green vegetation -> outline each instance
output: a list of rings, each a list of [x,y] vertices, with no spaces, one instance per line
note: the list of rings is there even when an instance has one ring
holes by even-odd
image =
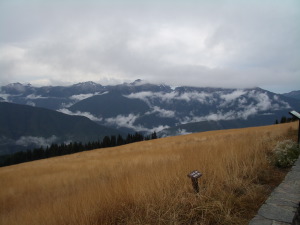
[[[300,149],[297,143],[291,140],[283,140],[285,141],[278,142],[275,148],[274,149],[274,162],[276,166],[280,168],[284,168],[291,167],[295,162],[298,158],[300,153]]]

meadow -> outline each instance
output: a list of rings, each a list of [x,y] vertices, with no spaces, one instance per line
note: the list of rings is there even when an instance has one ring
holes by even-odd
[[[247,224],[270,193],[283,179],[287,170],[278,169],[271,163],[272,155],[272,150],[278,141],[296,137],[297,122],[277,125],[240,129],[206,132],[140,142],[112,148],[99,149],[58,157],[41,160],[0,168],[0,224],[11,225],[74,225],[119,224],[199,224],[203,225],[222,224]],[[196,194],[193,189],[187,174],[196,168],[204,175],[199,179],[200,193]]]

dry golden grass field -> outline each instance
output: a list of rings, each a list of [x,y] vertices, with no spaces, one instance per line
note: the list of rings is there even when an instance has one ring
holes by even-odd
[[[275,186],[280,183],[286,172],[275,168],[270,162],[271,150],[279,140],[287,139],[292,134],[296,133],[297,123],[284,124],[262,127],[200,133],[141,142],[113,148],[100,149],[0,168],[0,225],[75,225],[118,224],[223,224],[247,224]],[[200,188],[200,194],[195,194],[187,174],[195,168],[204,174],[199,180]]]

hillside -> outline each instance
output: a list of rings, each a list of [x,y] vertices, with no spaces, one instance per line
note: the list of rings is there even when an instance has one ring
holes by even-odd
[[[270,192],[284,178],[284,172],[275,168],[270,162],[273,148],[278,141],[295,136],[298,123],[291,123],[270,126],[230,130],[206,132],[141,142],[119,147],[102,149],[0,168],[0,224],[21,225],[36,225],[45,224],[49,225],[76,224],[81,225],[106,224],[247,224]],[[196,195],[193,191],[190,180],[186,174],[196,169],[204,174],[200,179],[200,194]]]
[[[21,150],[25,150],[28,148],[44,146],[54,143],[60,143],[74,141],[86,142],[100,139],[101,141],[105,135],[116,135],[120,133],[116,130],[105,127],[97,124],[85,117],[81,116],[71,116],[58,112],[42,108],[35,107],[4,102],[0,102],[0,154],[12,153]]]

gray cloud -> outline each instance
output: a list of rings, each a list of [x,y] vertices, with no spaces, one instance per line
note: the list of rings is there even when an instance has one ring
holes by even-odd
[[[234,1],[159,1],[143,2],[126,1],[126,4],[119,1],[78,1],[72,2],[19,1],[3,0],[0,4],[0,27],[1,31],[0,44],[0,83],[15,82],[30,82],[34,84],[49,84],[72,83],[89,80],[100,82],[125,81],[139,78],[154,82],[163,82],[174,85],[212,86],[227,87],[249,87],[258,86],[272,90],[285,91],[299,88],[300,78],[299,74],[300,68],[298,61],[300,57],[299,48],[300,30],[298,25],[300,10],[297,0],[277,1]]]

